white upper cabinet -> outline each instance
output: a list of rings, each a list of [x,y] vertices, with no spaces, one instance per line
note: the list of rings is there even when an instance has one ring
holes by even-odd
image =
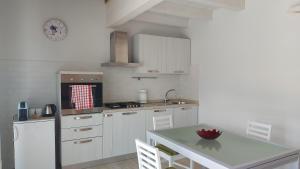
[[[165,55],[165,39],[164,37],[148,35],[138,35],[134,37],[134,56],[135,62],[142,63],[142,65],[138,70],[139,73],[162,73],[163,71],[163,66],[162,59]]]
[[[135,62],[139,62],[143,65],[137,69],[137,73],[146,73],[167,74],[184,74],[189,73],[191,53],[191,43],[189,39],[178,38],[158,36],[151,35],[139,34],[134,37],[134,56]]]
[[[166,61],[165,65],[166,69],[165,68],[166,73],[171,74],[184,74],[189,73],[191,52],[191,44],[189,39],[173,38],[167,37],[166,40]]]

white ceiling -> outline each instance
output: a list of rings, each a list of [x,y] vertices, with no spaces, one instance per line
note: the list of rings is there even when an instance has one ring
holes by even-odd
[[[213,11],[220,8],[232,10],[240,10],[244,9],[245,5],[244,0],[165,0],[160,3],[146,12],[138,16],[133,20],[140,21],[149,22],[159,24],[169,25],[179,27],[188,27],[189,20],[195,18],[199,19],[208,20],[212,19],[213,15]]]

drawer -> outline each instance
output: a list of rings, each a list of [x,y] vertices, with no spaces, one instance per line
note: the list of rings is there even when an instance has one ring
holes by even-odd
[[[103,119],[102,114],[86,114],[82,115],[66,116],[62,116],[61,123],[61,128],[65,129],[70,128],[80,127],[89,126],[94,126],[99,125],[103,123]]]
[[[92,161],[98,160],[102,159],[102,137],[98,137],[94,138],[82,139],[78,140],[62,142],[62,165],[65,166],[87,162]]]
[[[61,132],[61,140],[63,141],[74,140],[78,139],[94,137],[98,137],[102,136],[103,128],[102,130],[103,126],[101,125],[97,125],[99,126],[94,126],[80,127],[76,128],[62,129]]]

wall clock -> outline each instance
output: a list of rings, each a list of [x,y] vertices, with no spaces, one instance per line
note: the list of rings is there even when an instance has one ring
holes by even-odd
[[[65,39],[67,35],[67,28],[65,23],[61,20],[60,19],[52,18],[45,22],[45,23],[43,27],[44,33],[49,40],[56,41],[60,41]]]

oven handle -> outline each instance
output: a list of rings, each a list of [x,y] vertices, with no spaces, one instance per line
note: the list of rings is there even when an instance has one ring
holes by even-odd
[[[91,87],[96,88],[98,86],[94,85],[91,85]],[[69,86],[69,88],[72,88],[72,86]],[[87,85],[88,85],[88,84],[87,83]]]

